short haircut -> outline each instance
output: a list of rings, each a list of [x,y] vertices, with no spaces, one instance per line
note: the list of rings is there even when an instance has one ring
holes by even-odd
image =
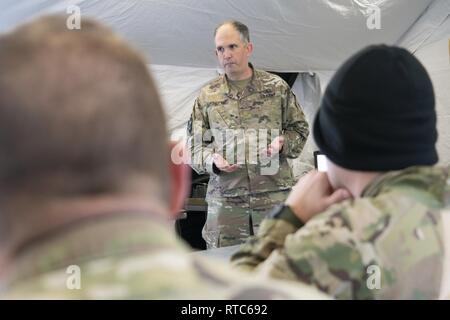
[[[238,21],[234,20],[229,20],[222,23],[215,28],[214,33],[214,37],[216,36],[218,29],[222,26],[227,25],[231,25],[239,32],[241,40],[245,43],[249,43],[250,41],[249,29],[246,25]]]
[[[91,20],[83,20],[80,30],[69,30],[66,26],[66,18],[61,16],[47,16],[18,28],[11,33],[0,37],[0,192],[44,192],[67,194],[84,194],[118,192],[131,176],[151,176],[164,191],[168,192],[168,164],[169,156],[167,134],[164,115],[157,91],[142,57],[109,29]]]

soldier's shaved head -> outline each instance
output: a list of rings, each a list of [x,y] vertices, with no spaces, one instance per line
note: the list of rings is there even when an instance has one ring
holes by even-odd
[[[67,30],[65,17],[44,17],[19,28],[11,33],[0,37],[0,191],[3,195],[23,191],[68,195],[120,192],[132,177],[145,175],[154,179],[161,188],[163,195],[168,193],[168,145],[164,115],[155,86],[148,72],[143,58],[110,30],[92,21],[84,20],[80,30]]]
[[[249,31],[248,27],[244,24],[243,23],[236,20],[228,20],[223,22],[216,27],[214,31],[214,37],[216,37],[218,29],[223,26],[226,25],[230,25],[234,27],[239,33],[242,41],[246,43],[250,42],[250,38]]]

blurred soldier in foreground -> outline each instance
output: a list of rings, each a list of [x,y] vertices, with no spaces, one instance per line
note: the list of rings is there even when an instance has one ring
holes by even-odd
[[[321,298],[325,295],[307,287],[251,279],[212,261],[192,256],[185,245],[179,242],[167,221],[170,216],[174,217],[182,206],[189,179],[185,167],[171,164],[163,111],[153,82],[141,57],[124,42],[107,29],[91,21],[83,21],[81,30],[68,31],[63,17],[47,17],[21,27],[0,39],[0,298],[69,298],[210,299],[229,298],[258,299]]]
[[[276,208],[262,224],[259,234],[253,238],[232,257],[235,266],[248,270],[254,269],[274,277],[295,280],[310,284],[338,298],[349,299],[416,299],[445,297],[444,287],[449,279],[449,270],[444,267],[444,251],[450,249],[443,236],[450,231],[449,224],[450,188],[449,167],[432,166],[438,161],[435,145],[437,138],[434,95],[431,81],[425,69],[416,58],[404,49],[386,46],[371,46],[354,55],[338,70],[328,86],[314,124],[314,137],[318,146],[328,159],[328,172],[312,172],[299,181],[283,206]]]
[[[253,45],[250,40],[248,27],[237,21],[227,21],[218,26],[214,32],[216,56],[225,73],[203,87],[195,103],[188,127],[189,148],[192,155],[192,167],[199,173],[208,173],[210,177],[206,199],[208,203],[208,213],[203,235],[209,249],[243,243],[249,236],[254,234],[266,214],[273,206],[284,202],[295,181],[287,159],[296,158],[300,155],[309,133],[309,127],[302,110],[288,84],[279,77],[264,71],[255,69],[248,61],[253,51]]]

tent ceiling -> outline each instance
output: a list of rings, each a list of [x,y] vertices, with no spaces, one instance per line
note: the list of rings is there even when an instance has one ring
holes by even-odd
[[[368,44],[377,43],[395,44],[419,17],[433,0],[231,0],[216,1],[194,0],[84,0],[74,1],[34,0],[2,0],[0,4],[0,31],[6,31],[19,23],[38,15],[57,12],[67,14],[66,9],[70,3],[80,6],[83,17],[92,16],[105,22],[113,27],[147,55],[153,64],[186,66],[211,68],[216,66],[212,33],[216,25],[221,21],[232,18],[240,20],[250,26],[251,38],[255,45],[255,52],[252,60],[258,67],[279,71],[333,70],[352,53]],[[366,25],[369,13],[367,8],[375,3],[381,10],[381,29],[369,30]]]

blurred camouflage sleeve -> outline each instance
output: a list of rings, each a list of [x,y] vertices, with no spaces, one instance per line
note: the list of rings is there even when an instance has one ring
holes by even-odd
[[[250,237],[244,245],[231,257],[231,261],[234,266],[240,269],[249,271],[254,269],[268,258],[274,250],[281,249],[284,245],[285,240],[287,235],[294,233],[298,229],[291,224],[281,219],[264,219],[261,224],[257,235]]]
[[[276,278],[297,281],[312,285],[324,292],[341,299],[369,299],[374,297],[364,281],[368,277],[365,273],[366,268],[358,248],[358,242],[353,235],[349,226],[340,211],[324,213],[311,220],[303,227],[297,230],[293,225],[283,220],[273,219],[266,219],[263,223],[257,236],[249,240],[232,258],[232,264],[239,269],[248,271],[252,270],[258,274]]]
[[[285,140],[283,147],[282,152],[287,158],[297,158],[303,149],[309,134],[309,126],[306,120],[305,115],[294,94],[289,87],[286,89],[285,102],[283,106],[283,123],[282,127]]]
[[[210,173],[208,174],[214,173],[213,168],[213,157],[214,151],[212,145],[213,140],[210,129],[207,115],[201,103],[199,98],[197,98],[194,104],[193,110],[187,126],[187,149],[190,155],[191,167],[199,174]]]

